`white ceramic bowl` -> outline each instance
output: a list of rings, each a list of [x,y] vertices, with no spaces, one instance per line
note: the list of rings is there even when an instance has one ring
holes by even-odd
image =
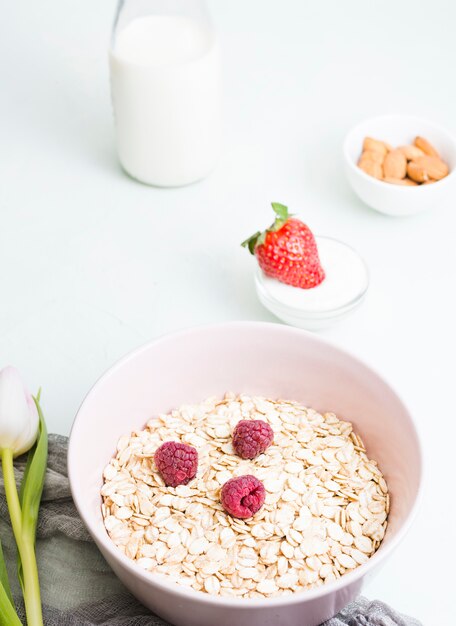
[[[277,324],[238,322],[193,329],[166,336],[144,346],[126,357],[109,370],[94,386],[85,399],[76,417],[70,437],[68,465],[72,494],[79,512],[98,547],[119,578],[144,605],[177,626],[314,626],[328,619],[358,595],[363,583],[388,557],[407,531],[414,516],[422,482],[422,457],[415,427],[408,411],[394,391],[372,370],[354,357],[307,332]],[[198,402],[212,395],[223,395],[227,390],[292,399],[321,410],[334,411],[342,418],[351,420],[363,439],[371,456],[376,459],[388,482],[391,495],[391,507],[387,532],[379,550],[368,562],[334,582],[309,591],[268,599],[241,599],[211,596],[165,580],[140,568],[120,552],[107,535],[102,522],[100,490],[103,469],[113,454],[119,437],[132,430],[142,428],[151,417],[185,403]],[[405,562],[400,576],[408,575]]]
[[[261,303],[277,317],[286,323],[299,328],[315,331],[330,327],[344,319],[360,306],[366,295],[369,284],[369,272],[365,262],[354,249],[344,243],[332,238],[317,236],[316,240],[322,265],[326,272],[326,277],[322,284],[309,290],[303,290],[280,283],[274,279],[266,277],[260,267],[256,268],[254,281],[257,295]],[[356,275],[355,284],[346,285],[346,275],[350,271],[354,279]],[[326,285],[331,287],[323,299],[318,293],[321,289],[325,290]],[[341,261],[340,254],[335,255],[333,250],[342,250],[345,257],[345,263]],[[346,263],[347,254],[350,261],[348,267]],[[339,286],[344,285],[345,289]]]
[[[386,115],[365,120],[352,129],[347,135],[344,142],[343,153],[346,175],[351,186],[360,199],[370,207],[388,215],[399,216],[411,215],[429,209],[436,209],[452,202],[456,188],[456,140],[450,133],[441,127],[418,117],[403,115]],[[450,174],[440,181],[428,185],[406,186],[395,185],[378,180],[367,174],[356,165],[362,151],[363,139],[368,136],[388,142],[395,147],[412,143],[417,134],[423,136],[432,143],[449,166]]]

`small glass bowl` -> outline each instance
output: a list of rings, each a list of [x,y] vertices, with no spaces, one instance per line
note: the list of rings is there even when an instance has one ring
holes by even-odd
[[[321,262],[326,272],[326,279],[318,286],[308,290],[289,286],[266,276],[258,266],[255,276],[255,285],[258,297],[262,304],[277,317],[289,325],[310,330],[320,330],[331,326],[345,318],[361,304],[365,297],[369,286],[369,273],[366,263],[354,249],[339,240],[327,237],[316,237]],[[347,288],[340,288],[341,281],[346,273],[350,273],[351,285],[347,284]],[[353,266],[354,271],[350,272],[350,262]],[[346,263],[341,263],[344,258]]]

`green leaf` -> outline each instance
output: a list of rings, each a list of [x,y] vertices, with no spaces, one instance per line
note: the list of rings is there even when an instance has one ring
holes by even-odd
[[[248,249],[253,256],[256,248],[264,243],[268,232],[275,232],[281,229],[285,224],[289,218],[288,207],[282,204],[273,202],[271,204],[276,216],[274,223],[265,231],[261,232],[259,231],[240,244]]]
[[[253,235],[243,242],[242,242],[241,246],[248,248],[251,254],[253,255],[255,250],[256,246],[259,245],[259,239],[261,235],[260,231],[259,231]]]
[[[276,232],[282,228],[288,220],[290,216],[288,212],[288,208],[286,206],[279,203],[271,203],[274,210],[277,216],[273,224],[269,227],[268,232]]]
[[[23,499],[24,497],[25,487],[27,483],[28,477],[30,470],[36,445],[36,443],[29,452],[27,458],[27,460],[22,479],[19,492],[19,498],[22,510]]]
[[[22,622],[20,621],[18,616],[6,590],[2,584],[0,584],[0,626],[22,626]]]
[[[22,511],[22,517],[23,531],[31,536],[35,537],[38,514],[45,476],[47,464],[48,443],[47,430],[43,415],[38,401],[35,402],[39,413],[39,432],[35,446],[30,451],[20,490],[20,500]]]
[[[259,236],[256,243],[257,246],[262,245],[264,244],[266,239],[267,231],[263,231]]]
[[[26,465],[20,487],[19,497],[20,501],[21,507],[23,502],[25,487],[27,483],[27,479],[34,456],[34,451],[35,451],[42,431],[41,426],[41,421],[42,419],[44,424],[44,419],[42,415],[41,409],[39,406],[39,402],[41,394],[41,388],[39,388],[37,395],[34,399],[37,406],[40,419],[39,432],[34,446],[28,455]],[[45,424],[43,429],[46,430]],[[47,432],[46,434],[46,442],[47,440]]]
[[[289,215],[288,211],[288,207],[282,204],[273,202],[272,201],[271,205],[274,211],[280,220],[284,220],[285,221],[288,219]]]
[[[34,446],[29,452],[26,466],[21,484],[19,497],[22,511],[22,528],[23,534],[34,546],[36,535],[36,529],[38,518],[39,508],[43,489],[47,465],[48,443],[48,439],[46,426],[43,414],[38,399],[39,395],[34,399],[38,411],[39,419],[39,430],[37,440]],[[18,562],[18,573],[21,584],[23,587],[22,565],[19,557]]]
[[[13,603],[12,593],[10,588],[8,575],[4,558],[2,545],[0,540],[0,585],[2,585],[5,592],[9,600]]]

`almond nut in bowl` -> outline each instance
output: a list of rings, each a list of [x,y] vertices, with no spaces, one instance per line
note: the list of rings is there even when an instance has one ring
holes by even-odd
[[[449,205],[456,190],[456,140],[448,131],[437,125],[417,117],[405,115],[387,115],[366,120],[349,131],[344,142],[343,153],[346,176],[353,190],[364,203],[377,211],[394,216],[407,216],[427,210]]]
[[[125,585],[150,609],[177,626],[263,626],[270,623],[291,626],[316,626],[328,619],[359,594],[364,580],[376,571],[400,542],[412,522],[421,490],[422,456],[413,420],[398,396],[380,376],[354,357],[314,335],[279,324],[237,322],[187,330],[160,338],[122,359],[93,386],[77,414],[70,438],[68,462],[71,489],[78,511],[105,558]],[[330,473],[335,471],[337,453],[344,462],[352,427],[358,454],[367,454],[371,466],[362,479],[372,483],[361,501],[372,507],[363,513],[378,518],[375,525],[351,518],[358,506],[347,504],[348,515],[337,515],[337,506],[349,497],[343,487],[338,498],[329,493],[326,505],[312,513],[312,484],[303,491],[301,473],[311,470],[312,454],[323,454]],[[154,455],[160,444],[173,440],[195,447],[189,472],[177,487],[167,486],[154,469]],[[254,417],[270,423],[273,433],[258,427],[260,442],[259,454],[240,454],[230,445],[236,422]],[[252,517],[241,510],[243,519],[227,515],[239,515],[238,507],[224,503],[220,487],[243,475],[239,489],[255,490]],[[233,589],[222,594],[231,563],[223,561],[223,575],[212,574],[219,566],[216,558],[207,564],[207,551],[214,557],[239,553],[243,576],[233,574]],[[175,558],[180,549],[188,575],[174,581],[154,567],[172,552]],[[150,535],[144,546],[151,554],[138,559],[131,533]],[[288,480],[283,486],[268,475],[283,465]],[[289,563],[297,557],[305,577],[297,582]],[[213,478],[207,471],[207,462],[214,458],[223,462]],[[221,527],[207,528],[209,504]],[[320,526],[314,542],[303,536],[314,531],[314,523],[327,527],[327,538]],[[293,430],[297,412],[308,425],[304,430]],[[297,497],[309,499],[301,514],[296,517]],[[308,577],[331,581],[302,588]],[[191,535],[196,518],[204,528],[202,534]],[[313,558],[305,553],[317,544],[322,556]],[[223,531],[224,548],[210,545]],[[257,544],[266,545],[272,532],[271,546],[256,554]],[[346,542],[325,557],[323,553],[342,540]],[[285,502],[280,513],[275,510],[276,497]],[[207,410],[213,423],[205,423],[201,409]],[[326,480],[324,490],[336,489],[334,481]],[[279,581],[293,586],[288,591],[275,584]],[[342,434],[323,437],[329,428]],[[238,394],[242,394],[245,411],[239,408]],[[202,420],[206,428],[195,427],[194,420]],[[370,504],[371,488],[378,494]],[[168,565],[179,571],[180,561]],[[167,540],[156,539],[157,529]],[[260,480],[266,489],[256,492]],[[258,591],[252,582],[258,574]],[[120,535],[127,531],[127,543]],[[172,454],[179,448],[169,445]]]

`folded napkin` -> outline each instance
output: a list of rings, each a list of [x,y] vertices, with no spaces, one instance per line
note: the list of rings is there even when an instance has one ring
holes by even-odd
[[[70,494],[66,462],[68,439],[58,435],[49,435],[49,461],[37,532],[37,553],[43,604],[45,626],[171,626],[167,622],[156,616],[138,602],[125,588],[115,576],[92,541],[77,513]],[[398,613],[380,601],[370,601],[361,597],[348,606],[335,617],[326,622],[323,626],[421,626],[417,620]],[[2,481],[0,481],[0,533],[9,570],[10,580],[18,611],[25,624],[25,619],[19,587],[15,575],[15,547],[9,524],[9,519]],[[17,479],[21,477],[25,462],[20,458],[16,463]]]

